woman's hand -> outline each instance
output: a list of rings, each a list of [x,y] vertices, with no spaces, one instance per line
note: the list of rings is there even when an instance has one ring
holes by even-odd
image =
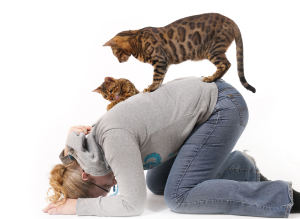
[[[92,128],[91,126],[87,126],[80,125],[76,126],[72,126],[69,130],[68,137],[70,133],[74,131],[76,131],[78,133],[84,132],[86,136],[88,134],[89,134]],[[69,151],[68,150],[66,145],[64,151],[64,156],[66,156],[67,155]]]
[[[60,206],[56,208],[57,203],[53,203],[49,204],[46,208],[43,209],[43,213],[47,213],[51,215],[61,214],[66,215],[75,215],[76,213],[76,207],[77,199],[67,199],[65,203],[62,205],[58,205]]]
[[[84,132],[86,136],[88,133],[89,135],[89,133],[92,128],[93,127],[89,126],[77,125],[79,126],[74,126],[70,128],[68,135],[72,132],[75,131],[79,133]]]

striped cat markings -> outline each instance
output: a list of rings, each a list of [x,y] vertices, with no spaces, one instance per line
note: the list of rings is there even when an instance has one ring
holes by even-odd
[[[238,75],[243,86],[254,93],[256,92],[255,88],[248,84],[244,76],[243,57],[243,44],[241,34],[239,29],[235,22],[228,18],[220,14],[214,13],[208,13],[184,18],[176,21],[164,27],[157,28],[153,27],[148,27],[138,30],[132,30],[120,32],[113,38],[104,44],[104,46],[111,46],[114,55],[118,58],[120,63],[127,61],[131,55],[142,62],[151,64],[154,68],[153,81],[143,92],[151,92],[158,88],[162,83],[169,66],[172,64],[178,64],[187,60],[197,61],[207,59],[215,65],[217,69],[213,75],[203,78],[203,82],[213,82],[222,77],[227,72],[231,65],[225,54],[228,48],[235,39],[236,45],[236,51]]]
[[[103,83],[99,87],[92,91],[95,92],[100,93],[103,97],[105,99],[110,101],[111,102],[107,107],[107,111],[108,111],[117,104],[125,100],[134,95],[139,93],[139,92],[135,87],[133,83],[128,80],[123,78],[117,79],[115,79],[111,77],[106,77]]]

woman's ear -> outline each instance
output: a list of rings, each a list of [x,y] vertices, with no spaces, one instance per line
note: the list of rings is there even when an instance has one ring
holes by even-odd
[[[86,181],[89,180],[89,176],[91,175],[87,174],[84,170],[82,173],[82,180]]]

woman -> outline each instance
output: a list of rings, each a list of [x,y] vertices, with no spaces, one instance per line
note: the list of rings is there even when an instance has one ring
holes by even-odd
[[[65,148],[60,157],[64,165],[56,165],[51,173],[50,183],[55,192],[54,196],[50,197],[50,201],[57,202],[62,195],[68,199],[56,209],[56,204],[51,204],[42,211],[50,213],[107,216],[130,216],[142,214],[146,201],[146,185],[143,170],[148,170],[147,177],[147,184],[150,190],[157,194],[164,194],[166,203],[173,211],[181,213],[218,213],[238,215],[273,217],[288,217],[291,210],[296,211],[299,204],[295,198],[299,194],[294,192],[294,205],[293,210],[293,191],[289,182],[279,181],[271,181],[261,182],[261,175],[252,158],[241,152],[230,153],[247,125],[248,117],[248,110],[244,99],[236,89],[221,79],[213,83],[205,83],[198,77],[178,79],[163,85],[154,92],[138,94],[119,104],[100,118],[93,127],[80,126],[71,128]],[[116,179],[122,195],[105,197],[112,186],[116,184]],[[84,136],[90,132],[88,138]]]

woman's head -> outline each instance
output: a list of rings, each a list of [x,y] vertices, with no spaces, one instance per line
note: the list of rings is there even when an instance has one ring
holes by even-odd
[[[74,199],[81,198],[89,198],[103,196],[105,196],[109,193],[98,187],[102,187],[106,190],[110,190],[111,187],[117,184],[117,183],[112,172],[104,176],[92,176],[83,171],[82,169],[74,159],[72,162],[66,165],[60,164],[54,166],[50,173],[50,185],[51,187],[48,191],[52,188],[55,194],[51,196],[48,195],[47,199],[51,202],[55,202],[59,201],[61,197]]]

